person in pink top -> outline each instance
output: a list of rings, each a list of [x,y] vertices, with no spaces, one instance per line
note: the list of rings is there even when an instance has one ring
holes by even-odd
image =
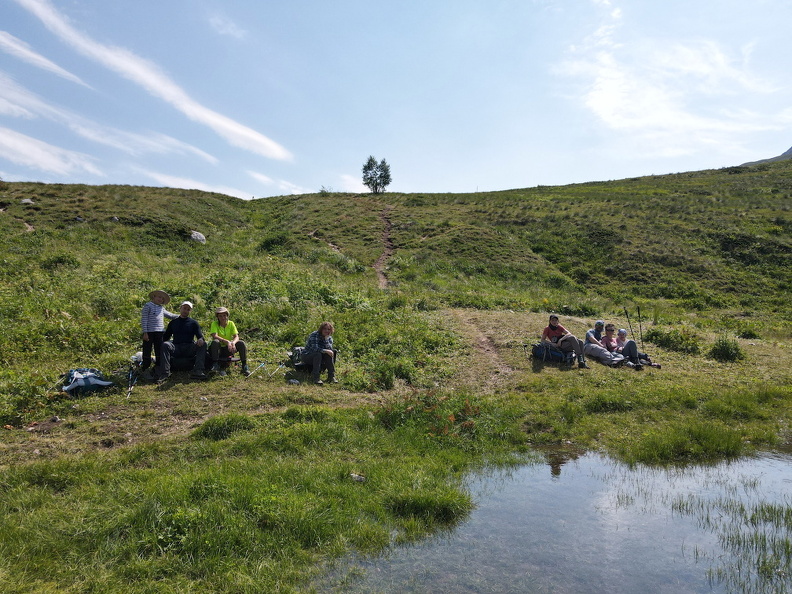
[[[629,346],[625,352],[624,347],[620,347],[616,335],[616,329],[614,325],[609,323],[605,327],[605,335],[601,339],[602,346],[615,356],[620,354],[623,358],[624,364],[637,370],[641,370],[643,367],[640,363],[637,356],[637,348],[634,341],[630,341],[635,349],[635,353]]]
[[[601,320],[597,320],[593,328],[586,333],[586,339],[584,347],[584,351],[590,358],[594,358],[606,365],[613,367],[617,367],[623,364],[625,359],[621,354],[608,350],[606,339],[608,334],[608,330],[605,337],[601,334],[605,328],[605,322]],[[609,324],[612,335],[613,325]]]
[[[583,341],[577,338],[566,330],[560,323],[557,315],[551,314],[549,318],[549,325],[543,330],[542,337],[542,341],[550,343],[563,352],[574,352],[577,357],[579,368],[588,368],[583,352]]]

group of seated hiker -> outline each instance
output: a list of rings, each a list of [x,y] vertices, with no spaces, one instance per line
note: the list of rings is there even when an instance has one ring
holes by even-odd
[[[220,306],[214,310],[215,318],[209,328],[210,342],[208,346],[199,323],[190,316],[194,305],[189,301],[183,301],[179,307],[179,314],[170,313],[163,307],[170,302],[170,296],[164,291],[156,290],[149,294],[149,302],[142,308],[141,321],[143,342],[141,371],[146,379],[163,382],[170,376],[174,361],[178,359],[190,362],[192,369],[190,376],[195,379],[206,379],[207,353],[212,364],[209,374],[226,375],[225,368],[233,358],[238,357],[243,375],[247,376],[251,374],[248,364],[246,343],[240,339],[236,324],[231,320],[228,309]],[[329,322],[323,322],[317,331],[310,334],[302,354],[303,363],[311,366],[314,383],[321,385],[320,372],[327,369],[327,382],[336,383],[334,363],[336,352],[333,348],[332,335],[335,327]],[[167,317],[170,321],[165,329],[163,317]],[[152,368],[152,350],[157,366]]]
[[[551,314],[549,318],[549,324],[542,332],[542,341],[550,343],[563,353],[575,353],[580,368],[588,368],[586,357],[593,358],[606,365],[613,367],[627,366],[639,371],[645,366],[651,366],[659,368],[659,364],[653,363],[647,354],[639,351],[637,345],[634,340],[628,339],[627,329],[621,329],[617,332],[614,324],[610,323],[606,324],[603,320],[597,320],[593,328],[587,331],[584,340],[579,339],[567,331],[560,323],[557,315]]]

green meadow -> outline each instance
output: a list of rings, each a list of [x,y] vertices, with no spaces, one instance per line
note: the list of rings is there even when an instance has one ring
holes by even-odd
[[[309,590],[311,580],[348,552],[371,556],[452,527],[466,518],[474,506],[462,483],[465,474],[490,465],[518,465],[540,445],[599,450],[630,464],[673,465],[725,459],[790,445],[792,406],[792,160],[769,164],[603,182],[469,194],[347,194],[328,192],[244,201],[219,194],[162,188],[0,182],[0,306],[4,323],[0,363],[0,576],[4,592],[284,592]],[[236,368],[227,376],[196,382],[180,371],[162,386],[140,380],[128,394],[129,358],[140,349],[140,310],[153,288],[171,294],[170,312],[184,299],[195,303],[193,315],[207,331],[215,307],[226,306],[249,348],[253,375],[245,379]],[[590,363],[591,370],[544,364],[527,356],[524,346],[537,341],[551,311],[579,338],[600,317],[625,328],[662,367],[633,371]],[[335,323],[339,385],[313,386],[299,372],[278,366],[325,319]],[[117,383],[107,390],[72,397],[60,390],[63,372],[84,367],[99,369]],[[792,560],[774,552],[776,566],[789,568]],[[783,510],[768,521],[789,522]],[[191,239],[194,230],[206,236],[205,244]]]

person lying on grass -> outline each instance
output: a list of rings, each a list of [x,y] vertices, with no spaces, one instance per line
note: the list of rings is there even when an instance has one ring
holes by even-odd
[[[619,366],[624,360],[623,355],[610,352],[603,341],[603,329],[606,327],[604,321],[600,320],[595,322],[594,327],[587,332],[583,351],[588,357],[596,359],[606,365],[613,367]],[[615,329],[611,323],[611,330]]]
[[[559,323],[559,319],[557,315],[551,314],[549,318],[549,325],[543,330],[542,337],[542,341],[550,343],[560,350],[565,353],[574,352],[577,357],[579,368],[588,368],[583,351],[584,343],[566,330],[566,328]]]
[[[619,347],[615,334],[616,330],[614,324],[607,324],[605,327],[605,335],[601,340],[602,345],[614,356],[621,355],[623,364],[636,370],[642,370],[643,366],[640,363],[637,356],[637,347],[633,341],[628,341],[632,344],[627,345],[627,351],[623,353],[624,347]]]
[[[616,352],[621,353],[636,365],[641,365],[661,368],[660,364],[652,362],[648,354],[639,351],[635,341],[627,338],[627,329],[618,329],[616,341]]]

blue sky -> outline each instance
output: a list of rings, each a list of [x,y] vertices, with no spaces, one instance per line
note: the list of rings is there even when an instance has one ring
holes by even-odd
[[[429,0],[394,2],[351,0],[137,0],[131,3],[100,0],[1,0],[0,5],[0,177],[7,181],[144,185],[202,189],[247,198],[320,191],[363,191],[360,169],[369,155],[389,161],[393,179],[389,192],[471,192],[563,184],[724,167],[778,155],[792,147],[792,53],[788,48],[791,0]]]

